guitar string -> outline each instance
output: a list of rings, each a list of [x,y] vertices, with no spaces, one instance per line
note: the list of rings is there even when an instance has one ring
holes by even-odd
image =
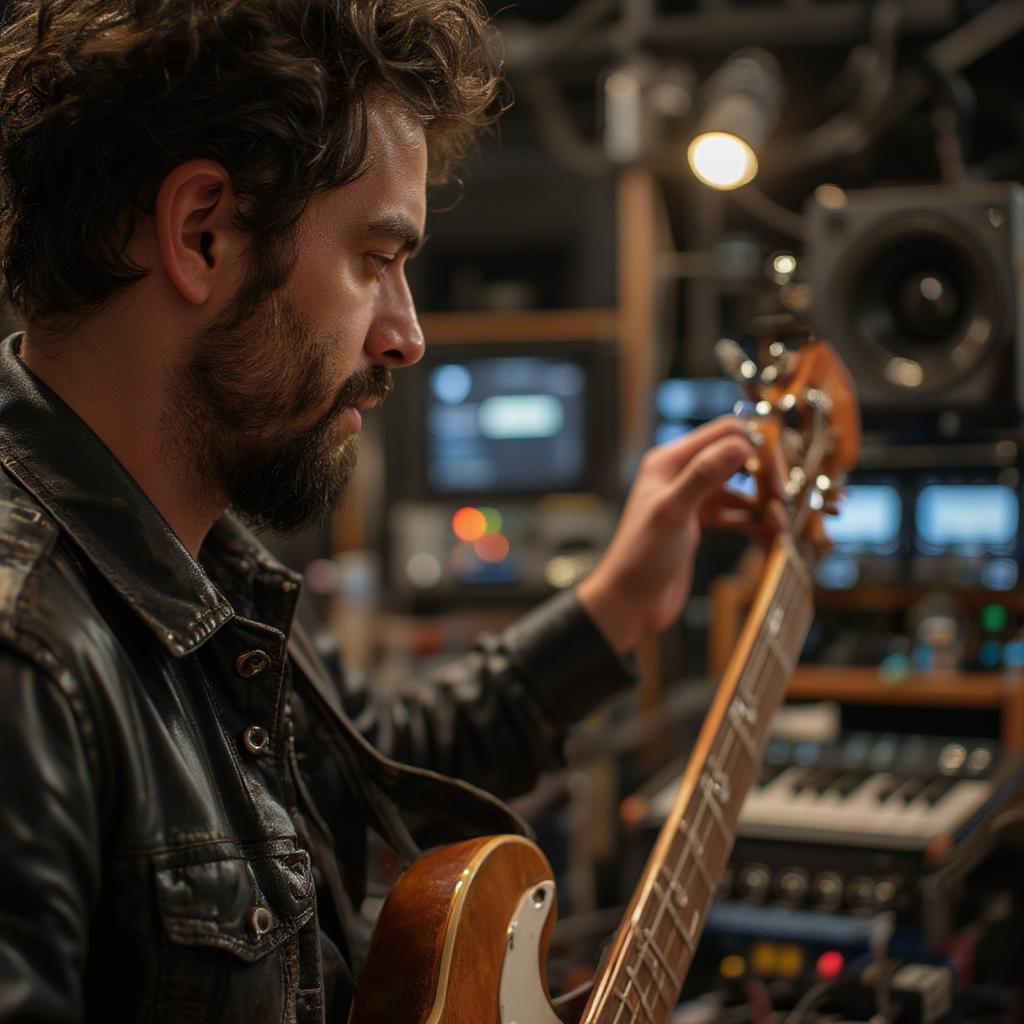
[[[702,859],[706,847],[699,834],[705,810],[711,813],[720,831],[724,831],[723,806],[731,802],[731,795],[719,805],[710,791],[713,781],[705,772],[701,779],[700,803],[694,815],[692,826],[687,826],[687,845],[664,896],[657,892],[657,875],[652,885],[659,900],[653,923],[638,936],[634,923],[630,922],[631,946],[636,947],[639,965],[645,965],[650,979],[641,992],[638,969],[627,964],[627,983],[614,993],[620,1001],[613,1020],[618,1021],[623,1011],[630,1013],[630,1021],[636,1022],[641,1011],[652,1024],[656,1021],[650,1006],[651,986],[655,987],[657,996],[671,1008],[678,997],[680,981],[667,967],[667,959],[656,939],[666,909],[691,957],[695,951],[696,926],[701,916],[699,910],[695,913],[689,934],[670,903],[674,890],[680,890],[679,875],[687,854],[694,851],[694,832],[699,849],[695,861],[707,889],[705,901],[710,904],[716,887],[712,886]],[[737,696],[742,695],[756,707],[759,697],[758,690],[768,658],[772,655],[786,678],[792,671],[795,657],[786,657],[780,638],[794,644],[807,621],[807,610],[794,603],[792,590],[801,591],[799,576],[787,555],[774,599],[770,603],[758,632],[760,659],[748,662],[741,671],[730,711],[736,708]],[[739,739],[748,749],[753,737],[748,734],[745,740],[739,730],[747,726],[732,720],[730,729],[723,728],[729,718],[723,718],[722,726],[716,734],[707,759],[727,766],[717,771],[728,780],[735,740]],[[665,995],[658,967],[673,987],[671,999]],[[629,1005],[630,988],[636,992],[637,1004]],[[772,619],[783,612],[782,621],[774,625]],[[756,745],[759,749],[765,737],[758,735]],[[643,919],[645,906],[638,918]]]
[[[702,868],[704,847],[701,832],[704,815],[708,808],[709,793],[702,790],[699,804],[692,816],[692,825],[686,826],[686,818],[681,818],[679,827],[687,844],[681,856],[674,858],[676,866],[674,873],[664,863],[658,871],[669,879],[665,896],[659,893],[657,885],[652,886],[659,900],[652,929],[657,934],[666,911],[676,931],[692,957],[696,947],[696,927],[701,912],[696,911],[689,931],[671,903],[671,899],[682,891],[678,878],[686,862],[686,854],[694,854],[693,860],[698,868]],[[641,1010],[647,1007],[635,978],[627,973],[628,983],[618,991],[620,1003],[616,1017],[617,1021],[625,1010],[633,1022]],[[732,737],[729,731],[721,732],[721,725],[711,748],[722,746],[720,754],[728,764],[730,758]],[[707,892],[705,899],[710,899],[713,890],[706,870],[702,874]],[[631,984],[637,988],[638,1005],[631,1006],[629,1000]],[[643,958],[643,943],[634,943],[639,949],[639,956]],[[744,675],[754,667],[754,663],[749,663],[743,670]],[[652,982],[661,988],[660,981],[652,973]],[[685,896],[678,900],[681,908],[689,899]],[[759,674],[762,666],[758,664],[754,671]],[[736,688],[741,690],[742,674]],[[677,838],[673,837],[671,853]],[[722,727],[727,722],[723,718]],[[649,985],[646,990],[649,995]]]
[[[770,642],[760,645],[765,656],[758,661],[748,662],[742,671],[736,687],[737,694],[746,689],[745,697],[755,705],[757,698],[756,687],[763,678],[764,662],[770,654],[774,654],[780,668],[786,671],[791,669],[791,660],[784,657],[777,640],[778,634],[798,616],[783,616],[782,622],[773,627],[773,620],[778,611],[792,604],[792,596],[789,592],[799,581],[788,558],[784,564],[774,601],[770,605],[759,630],[758,639]],[[649,1020],[653,1020],[648,1008],[651,984],[656,985],[658,994],[664,1001],[668,1002],[662,991],[661,979],[645,956],[660,925],[662,915],[675,891],[680,890],[678,874],[684,863],[678,862],[676,874],[671,879],[667,894],[659,897],[661,904],[655,913],[654,927],[647,928],[638,942],[635,927],[631,927],[633,945],[637,948],[641,964],[647,964],[650,975],[650,981],[641,993],[636,971],[627,970],[628,983],[616,993],[620,1001],[616,1018],[620,1017],[623,1010],[629,1011],[634,1022],[642,1009]],[[733,722],[733,729],[716,733],[708,759],[710,765],[712,758],[729,762],[737,724]],[[702,779],[701,805],[694,817],[694,827],[698,834],[697,843],[702,843],[699,835],[702,813],[713,806],[721,814],[720,809],[706,788],[707,774]],[[687,946],[691,956],[695,950],[695,927],[700,915],[695,913],[692,932],[688,935],[674,910],[669,911],[677,930]],[[679,982],[669,970],[664,973],[675,986],[673,997],[678,998]],[[629,1007],[629,989],[635,987],[639,1005]],[[713,895],[713,890],[705,870],[702,874],[708,892],[706,898],[709,902]],[[698,851],[696,863],[699,868],[703,866],[703,849]],[[753,687],[749,685],[745,677],[753,675]],[[655,940],[654,947],[658,954],[660,950]],[[653,886],[657,895],[657,878]],[[692,847],[692,839],[687,848],[687,853]],[[760,635],[767,628],[767,636]],[[664,864],[661,870],[668,874]],[[719,819],[720,829],[723,824]]]

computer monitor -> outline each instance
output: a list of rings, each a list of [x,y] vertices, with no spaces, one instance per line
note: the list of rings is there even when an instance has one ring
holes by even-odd
[[[898,487],[891,483],[851,483],[846,488],[838,507],[838,515],[825,518],[826,530],[837,552],[852,554],[890,555],[899,551],[902,523],[902,498]]]
[[[659,444],[668,442],[686,435],[689,431],[714,418],[731,413],[743,397],[735,383],[729,378],[668,378],[660,383],[655,394],[655,409],[657,414],[655,424],[654,443]]]
[[[431,343],[422,362],[396,376],[395,391],[386,406],[386,525],[383,551],[390,595],[397,602],[426,609],[484,601],[524,602],[576,581],[591,567],[614,530],[617,489],[615,344],[599,341],[456,344]]]
[[[956,554],[969,556],[1010,555],[1017,551],[1020,516],[1020,496],[1015,488],[1002,483],[980,482],[951,483],[935,482],[925,484],[918,492],[915,505],[916,549],[922,555]]]
[[[616,482],[614,345],[597,342],[431,344],[421,364],[397,377],[388,418],[389,483],[392,496],[416,501],[488,498],[524,498],[579,492],[611,495]]]

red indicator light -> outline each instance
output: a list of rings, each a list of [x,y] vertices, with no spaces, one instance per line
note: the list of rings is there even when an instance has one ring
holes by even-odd
[[[510,550],[509,541],[500,533],[485,535],[475,542],[474,549],[477,555],[482,561],[494,564],[502,562],[508,555]]]
[[[822,953],[819,957],[816,963],[816,971],[819,976],[824,979],[834,979],[842,972],[845,962],[843,954],[835,950]]]
[[[472,542],[477,541],[487,533],[487,522],[485,516],[479,509],[471,507],[463,507],[453,514],[451,525],[453,532],[461,541]]]

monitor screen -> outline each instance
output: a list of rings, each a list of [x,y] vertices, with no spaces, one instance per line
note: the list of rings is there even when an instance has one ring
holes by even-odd
[[[654,443],[661,444],[680,438],[699,425],[719,416],[732,413],[739,401],[743,398],[737,386],[730,378],[670,378],[660,382],[655,395],[656,421]]]
[[[918,551],[923,554],[954,553],[976,555],[1012,552],[1015,548],[1020,515],[1020,505],[1018,493],[1010,486],[993,483],[936,483],[924,486],[919,492],[916,503],[915,519]]]
[[[889,554],[898,551],[902,521],[902,502],[898,489],[890,484],[865,484],[849,484],[839,505],[838,515],[825,517],[826,530],[838,550],[850,553]]]
[[[565,357],[532,355],[495,357],[477,356],[443,362],[429,371],[426,399],[426,473],[429,490],[439,494],[528,490],[559,491],[581,490],[586,478],[586,372],[579,362]]]
[[[419,364],[396,376],[394,393],[385,407],[388,500],[473,501],[502,498],[530,500],[551,494],[588,493],[609,497],[618,488],[618,462],[616,446],[616,345],[610,341],[431,343]]]

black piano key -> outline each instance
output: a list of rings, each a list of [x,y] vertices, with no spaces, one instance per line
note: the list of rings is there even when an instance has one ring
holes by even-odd
[[[812,766],[801,768],[790,784],[790,789],[793,794],[797,794],[801,792],[809,780],[811,780],[816,776],[820,769]]]
[[[931,780],[921,791],[919,796],[928,803],[933,806],[940,800],[956,785],[958,780],[947,777],[939,777]]]
[[[823,769],[810,787],[816,793],[821,796],[830,790],[842,772],[834,769]]]
[[[877,791],[876,798],[879,803],[883,803],[890,799],[904,786],[911,781],[910,777],[903,775],[893,774],[888,782]]]
[[[918,777],[910,780],[906,786],[900,790],[899,794],[903,801],[908,804],[918,797],[927,786],[931,780],[927,777]]]
[[[781,764],[765,764],[755,785],[758,788],[763,788],[769,785],[777,779],[789,766],[783,763]]]
[[[853,770],[842,772],[830,787],[831,791],[837,793],[841,799],[846,799],[871,777],[871,773]]]

